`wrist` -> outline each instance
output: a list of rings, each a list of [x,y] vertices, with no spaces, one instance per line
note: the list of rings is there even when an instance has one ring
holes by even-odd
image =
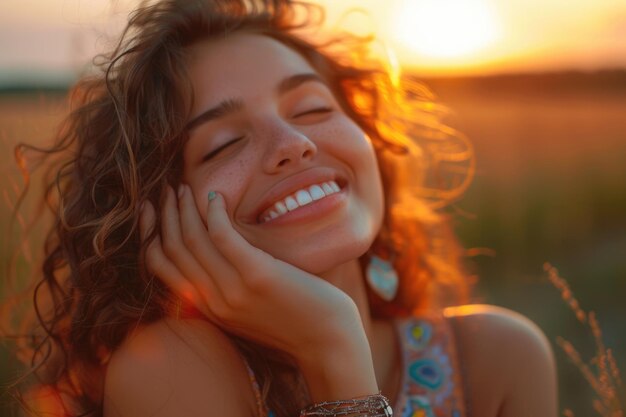
[[[365,416],[388,417],[393,417],[393,411],[387,398],[380,393],[378,394],[344,400],[333,401],[329,401],[313,404],[301,410],[300,417],[317,416],[315,417],[348,416]]]
[[[296,357],[297,364],[307,384],[313,402],[330,401],[365,396],[379,393],[370,348],[364,333],[361,340],[353,340],[348,343],[339,343],[327,349],[308,354],[303,354]]]

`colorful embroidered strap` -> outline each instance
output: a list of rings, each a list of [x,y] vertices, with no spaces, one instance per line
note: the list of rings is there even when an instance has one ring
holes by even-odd
[[[465,416],[463,393],[454,338],[449,322],[442,317],[438,318],[419,318],[412,317],[396,321],[396,328],[400,337],[404,373],[401,388],[396,404],[395,414],[402,417],[460,417]]]

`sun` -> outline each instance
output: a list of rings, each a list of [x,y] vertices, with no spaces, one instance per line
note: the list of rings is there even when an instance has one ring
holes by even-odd
[[[483,0],[399,0],[393,21],[391,33],[393,39],[417,54],[435,58],[457,58],[472,54],[485,47],[495,40],[498,31],[496,15],[488,3]]]

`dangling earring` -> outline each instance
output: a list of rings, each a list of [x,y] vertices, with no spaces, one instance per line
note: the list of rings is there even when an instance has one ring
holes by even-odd
[[[366,277],[371,289],[381,298],[386,301],[390,301],[394,299],[397,293],[398,287],[398,277],[391,262],[383,259],[375,255],[371,255],[370,261],[366,270]]]

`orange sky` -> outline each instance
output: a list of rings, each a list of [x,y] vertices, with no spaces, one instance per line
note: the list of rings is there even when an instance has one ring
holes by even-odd
[[[510,72],[565,69],[593,69],[609,67],[626,67],[626,1],[620,0],[315,0],[328,7],[328,24],[368,32],[374,31],[385,46],[394,52],[403,66],[416,68],[424,75]],[[0,82],[31,75],[52,78],[70,77],[86,65],[95,52],[106,48],[107,39],[113,39],[134,0],[2,0],[0,4]],[[345,13],[356,8],[362,9],[365,13]]]
[[[626,1],[605,0],[330,0],[317,0],[321,4],[330,5],[329,21],[343,21],[351,27],[371,27],[398,56],[405,66],[412,66],[426,73],[484,73],[564,69],[562,68],[590,69],[619,66],[626,67]],[[352,17],[344,11],[359,7],[368,10],[373,18],[367,19],[356,14]]]

